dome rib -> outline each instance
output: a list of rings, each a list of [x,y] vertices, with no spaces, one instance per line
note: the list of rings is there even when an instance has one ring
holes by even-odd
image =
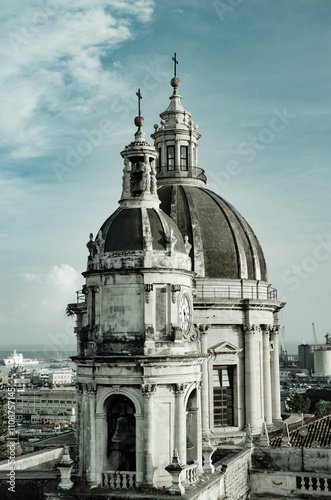
[[[259,242],[253,230],[246,220],[241,216],[237,209],[225,200],[222,201],[228,206],[232,208],[231,209],[236,216],[238,221],[246,235],[252,252],[254,265],[255,277],[256,280],[260,280],[263,279],[267,282],[267,276],[266,265],[263,253]],[[265,275],[262,279],[261,261],[262,261],[264,269]]]
[[[194,200],[189,191],[189,189],[185,189],[184,186],[180,186],[183,192],[186,199],[190,221],[191,222],[190,226],[192,227],[192,246],[194,258],[194,269],[199,275],[204,276],[205,274],[204,241],[201,233],[199,221],[198,211],[195,205]]]
[[[219,208],[222,212],[228,224],[228,226],[232,234],[235,248],[236,248],[237,264],[238,274],[239,278],[248,278],[248,272],[246,255],[244,250],[243,245],[242,239],[240,233],[231,219],[233,215],[230,210],[225,211],[221,204],[216,194],[206,189],[204,191],[211,197],[214,202]]]

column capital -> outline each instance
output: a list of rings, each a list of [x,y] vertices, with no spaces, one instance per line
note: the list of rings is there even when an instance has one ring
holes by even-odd
[[[260,325],[256,324],[251,324],[249,325],[243,325],[243,333],[248,336],[248,335],[257,333],[261,331]]]
[[[178,384],[173,384],[173,390],[176,396],[183,395],[185,392],[187,385],[183,383],[176,383]]]
[[[199,330],[200,334],[201,335],[207,335],[209,333],[210,325],[208,324],[200,324],[196,326],[198,327]]]
[[[278,335],[280,331],[280,325],[275,325],[272,327],[271,334],[275,335]]]
[[[148,397],[150,397],[154,395],[156,391],[157,387],[157,385],[155,384],[142,384],[141,387],[142,395]]]
[[[83,391],[89,396],[95,396],[97,391],[97,388],[95,382],[91,382],[91,383],[82,384],[83,388]]]
[[[273,326],[274,325],[268,324],[261,324],[261,328],[262,334],[268,335],[272,332]]]

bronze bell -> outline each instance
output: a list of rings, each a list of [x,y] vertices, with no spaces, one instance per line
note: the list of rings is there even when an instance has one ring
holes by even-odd
[[[118,418],[116,424],[116,429],[114,434],[111,440],[113,442],[128,444],[134,441],[134,436],[131,431],[129,427],[129,423],[127,417],[125,417],[122,413]]]
[[[194,445],[190,439],[188,435],[186,437],[186,449],[189,450],[194,448]]]

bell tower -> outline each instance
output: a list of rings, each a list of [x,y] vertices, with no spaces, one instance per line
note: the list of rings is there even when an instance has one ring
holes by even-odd
[[[162,488],[171,486],[172,479],[166,468],[171,462],[173,450],[177,448],[180,464],[194,463],[197,472],[202,471],[200,384],[203,359],[198,333],[193,321],[192,273],[189,254],[191,247],[188,237],[183,238],[175,222],[160,209],[156,183],[156,163],[158,154],[154,147],[146,141],[140,107],[141,94],[138,89],[138,115],[134,121],[137,128],[134,139],[121,153],[124,162],[122,192],[118,208],[102,225],[95,239],[91,233],[87,247],[89,252],[87,269],[83,274],[85,282],[76,304],[69,304],[69,310],[76,314],[77,355],[73,358],[77,366],[78,398],[78,433],[79,471],[88,485],[124,489],[143,486]]]

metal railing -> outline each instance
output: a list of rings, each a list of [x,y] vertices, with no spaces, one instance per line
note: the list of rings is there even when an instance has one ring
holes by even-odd
[[[251,285],[239,284],[210,285],[198,284],[197,283],[195,299],[217,300],[219,298],[242,298],[272,300],[277,300],[277,290],[267,285],[258,283]]]
[[[86,295],[84,292],[83,294],[83,290],[80,290],[76,291],[76,296],[77,304],[81,303],[86,302]]]

